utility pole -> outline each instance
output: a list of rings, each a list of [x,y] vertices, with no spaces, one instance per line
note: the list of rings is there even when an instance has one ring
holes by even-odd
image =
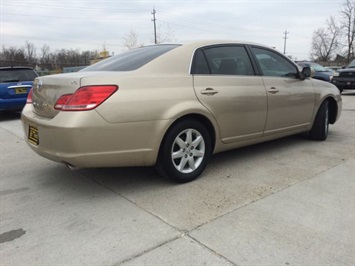
[[[284,54],[286,54],[286,41],[288,37],[286,36],[290,33],[286,30],[285,29],[284,35],[283,39],[284,37]]]
[[[152,20],[154,23],[154,40],[155,44],[157,44],[157,40],[156,27],[156,19],[155,17],[156,11],[154,7],[153,10],[151,14],[153,15],[153,19]]]

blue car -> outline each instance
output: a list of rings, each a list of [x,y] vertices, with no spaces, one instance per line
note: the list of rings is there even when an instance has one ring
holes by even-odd
[[[34,79],[38,76],[36,72],[31,68],[27,67],[0,67],[0,112],[5,111],[17,111],[22,110],[26,102],[28,94],[33,85]]]
[[[303,61],[296,61],[296,62],[301,68],[308,67],[312,67],[315,71],[315,75],[312,77],[315,79],[331,82],[333,78],[333,71],[329,70],[318,64],[313,62]]]

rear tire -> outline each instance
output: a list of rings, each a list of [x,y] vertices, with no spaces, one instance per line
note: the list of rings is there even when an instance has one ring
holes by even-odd
[[[321,105],[318,111],[312,128],[310,132],[310,138],[314,140],[318,140],[322,141],[327,139],[329,130],[329,105],[328,101],[324,101]]]
[[[207,165],[211,154],[211,138],[209,133],[205,126],[199,121],[192,119],[187,119],[179,122],[170,129],[166,135],[162,143],[157,162],[156,167],[159,173],[163,176],[179,183],[184,183],[192,181],[199,177],[202,173]]]

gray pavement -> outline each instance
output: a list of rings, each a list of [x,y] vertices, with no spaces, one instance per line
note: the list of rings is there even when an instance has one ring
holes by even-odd
[[[18,115],[0,115],[0,265],[355,265],[355,93],[347,92],[343,95],[343,112],[340,121],[330,128],[330,134],[326,142],[309,141],[299,135],[219,154],[213,157],[203,176],[192,183],[177,185],[159,177],[152,168],[123,168],[68,170],[63,166],[40,157],[33,153],[25,144]]]

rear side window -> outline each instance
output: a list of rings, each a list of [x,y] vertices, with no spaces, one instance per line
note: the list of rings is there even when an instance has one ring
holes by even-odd
[[[130,71],[135,70],[143,66],[156,58],[173,49],[180,45],[152,45],[131,50],[109,58],[99,62],[91,66],[85,68],[80,70],[84,72],[89,71]]]
[[[33,81],[37,76],[37,74],[31,69],[24,69],[11,68],[7,69],[0,69],[0,81],[1,83],[14,82]]]
[[[262,72],[264,76],[281,77],[298,78],[298,71],[296,67],[289,61],[278,54],[269,50],[261,48],[252,47],[251,49],[255,55],[256,59],[258,62]]]
[[[244,47],[242,46],[217,46],[219,47],[214,47],[198,50],[195,54],[192,71],[192,74],[206,74],[229,75],[254,75],[254,71],[249,57]]]

